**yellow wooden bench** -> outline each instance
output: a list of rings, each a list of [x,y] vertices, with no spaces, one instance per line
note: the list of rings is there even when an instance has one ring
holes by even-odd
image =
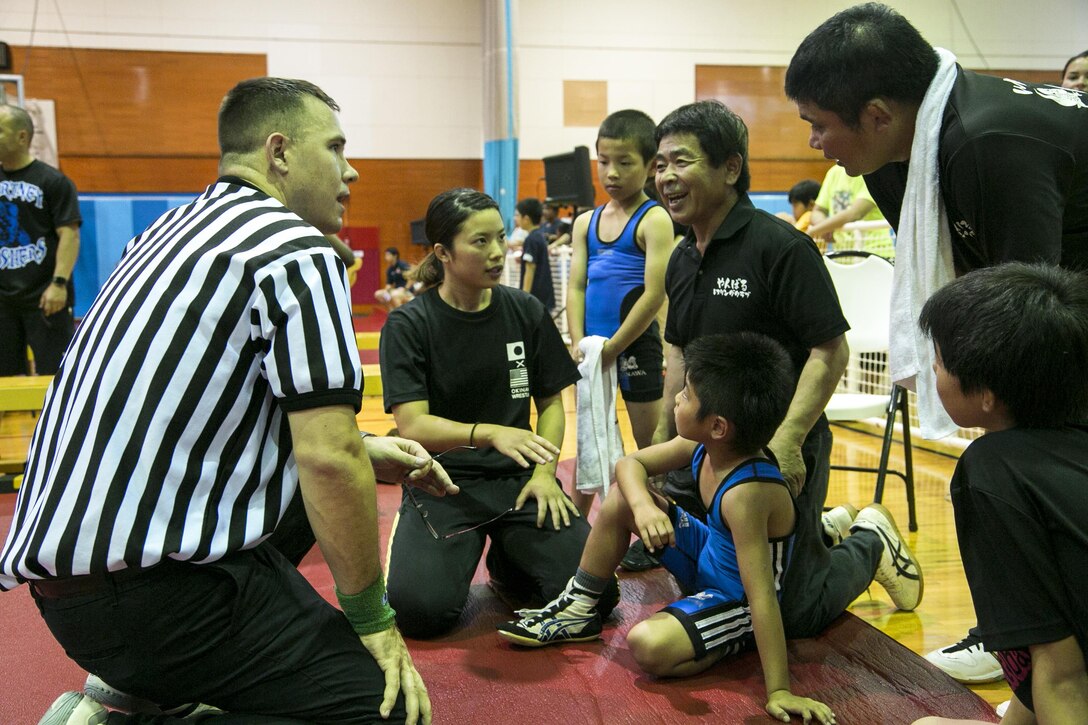
[[[379,347],[380,331],[370,331],[366,332],[358,332],[355,334],[358,350],[377,350]]]
[[[380,368],[379,364],[362,364],[364,375],[364,396],[382,396],[382,388]],[[359,350],[375,350],[379,349],[380,331],[356,332],[356,342]]]
[[[383,391],[380,367],[378,364],[366,364],[362,366],[364,377],[364,383],[363,396],[381,396]]]
[[[52,376],[0,376],[0,415],[9,412],[29,412],[35,415],[41,411],[47,389],[53,378]],[[0,492],[18,489],[26,459],[25,446],[19,442],[24,436],[20,433],[14,433],[10,439],[5,438],[3,450],[0,454],[0,474],[15,474],[14,477],[4,476],[0,483]],[[21,428],[32,425],[30,421],[17,421],[13,420],[7,422],[16,423]],[[26,441],[29,442],[29,428],[27,428]]]
[[[40,411],[42,407],[47,388],[54,378],[50,375],[44,376],[14,376],[8,377],[0,376],[0,411]]]

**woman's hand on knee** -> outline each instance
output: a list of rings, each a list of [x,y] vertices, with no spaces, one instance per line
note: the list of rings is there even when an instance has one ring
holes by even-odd
[[[560,528],[560,520],[564,527],[569,527],[571,522],[571,516],[580,517],[581,515],[577,507],[564,493],[555,478],[549,474],[542,473],[531,477],[520,492],[515,504],[515,510],[521,510],[528,498],[534,498],[537,502],[537,528],[543,527],[545,519],[550,516],[553,528],[557,532]]]
[[[487,442],[498,451],[515,461],[523,468],[528,468],[535,464],[540,465],[550,463],[559,455],[560,449],[548,440],[528,430],[504,426],[494,426],[488,425],[486,429]],[[477,431],[477,438],[481,435],[482,424]]]

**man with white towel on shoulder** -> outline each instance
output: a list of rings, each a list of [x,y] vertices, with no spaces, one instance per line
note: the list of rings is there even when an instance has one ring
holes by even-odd
[[[943,283],[972,270],[1011,261],[1048,262],[1079,270],[1088,269],[1088,94],[1051,85],[1037,85],[963,70],[951,52],[931,46],[903,16],[882,4],[871,3],[846,9],[823,23],[801,43],[786,72],[785,92],[811,127],[810,144],[854,176],[863,175],[874,200],[897,233],[889,360],[892,379],[917,391],[922,431],[926,438],[939,438],[956,431],[937,399],[932,363],[933,351],[916,324],[921,306]],[[995,657],[984,651],[977,629],[959,643],[930,653],[926,658],[962,682],[981,682],[1002,678],[1001,669]]]

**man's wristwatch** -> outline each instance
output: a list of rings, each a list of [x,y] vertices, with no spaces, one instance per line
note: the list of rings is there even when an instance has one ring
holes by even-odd
[[[65,286],[68,284],[68,278],[57,275],[52,280],[52,285]]]

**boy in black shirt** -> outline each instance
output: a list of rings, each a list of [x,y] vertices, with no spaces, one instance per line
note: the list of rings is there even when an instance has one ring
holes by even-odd
[[[525,198],[516,205],[515,223],[528,234],[523,245],[521,261],[521,289],[531,294],[543,303],[550,312],[555,306],[554,286],[551,273],[547,238],[541,229],[542,205],[537,198]]]
[[[1003,723],[1088,723],[1088,676],[1084,667],[1088,646],[1088,428],[1084,423],[1088,405],[1088,278],[1053,266],[1013,263],[973,272],[940,289],[925,305],[919,322],[935,346],[937,387],[943,405],[957,425],[984,428],[989,432],[964,451],[950,485],[959,543],[984,645],[997,656],[1014,696]],[[940,718],[925,718],[924,723],[942,723]]]

